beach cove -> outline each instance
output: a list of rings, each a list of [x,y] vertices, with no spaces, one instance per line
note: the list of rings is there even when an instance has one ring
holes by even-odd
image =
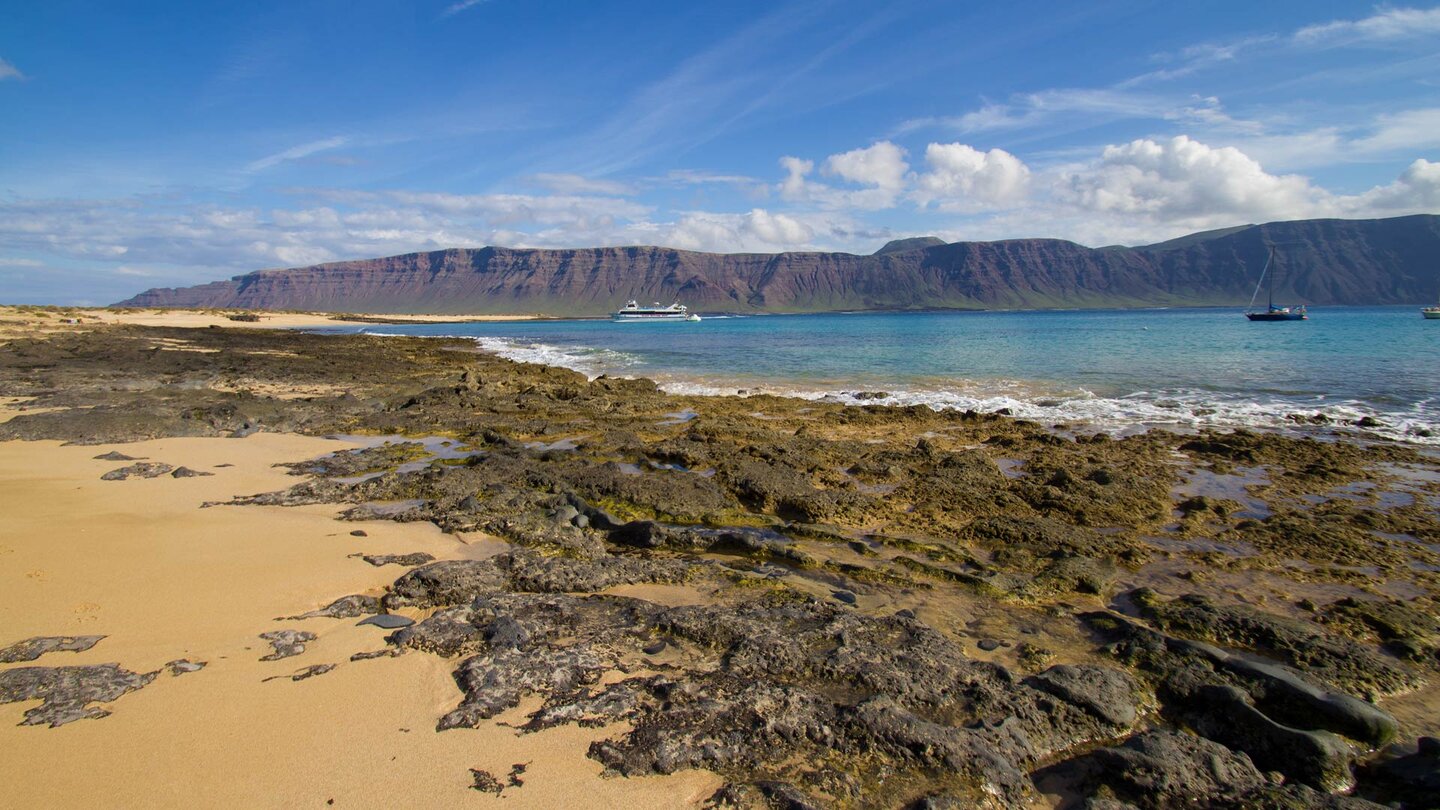
[[[0,479],[6,492],[0,650],[0,767],[16,804],[440,804],[503,800],[510,806],[830,805],[885,808],[927,799],[967,806],[1061,806],[1089,796],[1364,808],[1424,791],[1422,737],[1439,735],[1440,463],[1423,443],[1398,443],[1354,425],[1327,425],[1311,435],[1204,429],[1113,435],[978,412],[781,397],[670,395],[649,382],[508,361],[459,340],[120,324],[54,326],[17,323],[0,346]],[[369,616],[399,618],[400,627],[356,625]],[[100,701],[73,689],[94,679]],[[86,670],[114,662],[129,676]]]

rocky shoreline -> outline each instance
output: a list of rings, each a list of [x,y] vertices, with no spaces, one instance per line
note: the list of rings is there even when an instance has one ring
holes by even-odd
[[[451,533],[484,533],[504,542],[482,558],[427,561],[428,554],[383,555],[367,562],[408,568],[383,593],[338,594],[330,605],[296,605],[287,624],[312,616],[395,617],[386,645],[343,666],[401,654],[445,659],[460,692],[435,729],[471,728],[520,710],[527,732],[567,725],[621,729],[589,749],[608,773],[633,778],[699,767],[725,779],[714,806],[1059,807],[1437,807],[1440,762],[1440,461],[1418,448],[1378,441],[1249,433],[1090,435],[996,415],[810,402],[773,397],[676,397],[643,380],[602,379],[490,357],[459,341],[241,330],[111,326],[12,339],[0,348],[0,396],[22,399],[26,412],[0,424],[0,440],[54,439],[94,446],[173,436],[248,436],[262,431],[375,437],[370,446],[294,465],[294,487],[238,496],[214,508],[346,504],[346,521],[430,522]],[[35,722],[102,717],[101,703],[146,686],[157,674],[32,665],[0,670],[0,701],[47,699]],[[1,640],[0,661],[26,661],[88,641],[56,636]],[[307,630],[257,627],[277,655],[304,655]],[[311,665],[291,677],[325,679],[329,665]],[[481,770],[477,790],[504,786]]]

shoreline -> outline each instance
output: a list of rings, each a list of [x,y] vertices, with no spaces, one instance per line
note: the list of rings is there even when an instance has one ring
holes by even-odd
[[[599,378],[454,349],[445,341],[251,330],[106,325],[79,331],[32,330],[0,346],[0,480],[20,496],[0,548],[0,616],[10,621],[0,649],[28,638],[107,634],[94,648],[0,665],[0,694],[9,672],[111,663],[145,674],[178,659],[206,659],[205,669],[156,678],[101,705],[113,713],[51,728],[14,725],[39,702],[0,703],[0,769],[38,802],[74,803],[119,794],[131,803],[369,801],[378,795],[427,806],[479,799],[579,807],[578,796],[650,807],[723,795],[748,808],[788,795],[813,803],[898,803],[938,795],[968,806],[1055,807],[1067,796],[1130,795],[1141,764],[1086,770],[1096,751],[1170,751],[1150,764],[1193,795],[1253,800],[1266,790],[1302,803],[1351,783],[1376,800],[1407,794],[1373,770],[1419,736],[1440,734],[1440,631],[1423,608],[1440,600],[1440,463],[1412,447],[1246,433],[1069,436],[1002,415],[755,397],[665,395],[648,381]],[[1227,736],[1213,718],[1240,716],[1309,723],[1303,733],[1341,735],[1345,752],[1266,754],[1281,739],[1257,718],[1252,740]],[[1289,667],[1304,686],[1391,730],[1381,735],[1308,710],[1272,673],[1225,662],[1243,653]],[[113,450],[215,475],[98,480],[137,461],[93,458]],[[260,633],[283,628],[317,633],[307,652],[269,663]],[[349,618],[273,619],[331,606],[348,594],[374,600]],[[1191,757],[1237,769],[1223,788],[1189,778]],[[393,633],[355,624],[370,613],[416,621]],[[376,566],[347,554],[418,554],[434,558]],[[1206,702],[1222,687],[1251,709]],[[226,780],[204,784],[221,762],[239,761]],[[294,683],[287,677],[320,663],[338,666]],[[168,764],[136,776],[132,755]],[[53,785],[33,776],[74,762]],[[320,740],[365,739],[367,745],[334,749]],[[292,476],[271,464],[306,460]],[[145,773],[201,793],[174,792]]]
[[[499,322],[545,320],[542,315],[487,315],[457,316],[414,314],[373,314],[247,310],[220,308],[190,309],[119,308],[0,305],[0,339],[36,329],[70,329],[103,325],[127,325],[190,328],[304,329],[349,324],[407,324]]]
[[[1067,432],[1103,431],[1117,436],[1152,429],[1189,431],[1238,429],[1274,431],[1290,435],[1332,436],[1339,439],[1396,441],[1417,446],[1440,448],[1440,426],[1436,414],[1382,409],[1372,404],[1351,399],[1269,396],[1249,397],[1234,393],[1181,389],[1105,395],[1092,392],[1079,385],[1061,386],[1050,381],[998,380],[951,380],[939,381],[880,379],[795,382],[757,376],[721,376],[632,367],[632,363],[643,361],[621,349],[590,345],[557,345],[553,338],[458,335],[408,335],[399,332],[365,331],[375,336],[428,337],[473,341],[481,350],[518,362],[536,363],[580,372],[593,380],[601,376],[638,377],[655,380],[665,392],[681,396],[748,396],[760,393],[850,405],[925,406],[940,410],[972,410],[1033,420]]]

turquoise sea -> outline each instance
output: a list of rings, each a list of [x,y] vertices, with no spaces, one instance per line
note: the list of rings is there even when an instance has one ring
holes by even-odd
[[[591,375],[646,376],[677,393],[735,394],[739,389],[856,402],[858,392],[886,394],[862,401],[992,411],[1007,407],[1013,414],[1047,423],[1084,423],[1116,432],[1145,427],[1294,427],[1296,415],[1320,416],[1337,423],[1371,416],[1382,423],[1375,431],[1408,442],[1440,445],[1440,321],[1425,321],[1413,307],[1319,307],[1306,322],[1251,323],[1236,309],[1186,309],[828,314],[776,316],[712,316],[698,323],[615,323],[600,320],[370,326],[357,331],[387,334],[466,336],[484,349],[513,359],[563,366]]]

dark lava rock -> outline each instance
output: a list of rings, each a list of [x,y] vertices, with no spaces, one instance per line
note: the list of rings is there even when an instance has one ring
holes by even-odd
[[[359,652],[352,655],[350,658],[351,662],[357,661],[368,660],[385,657],[397,657],[405,652],[402,648],[394,647],[387,647],[380,650]]]
[[[340,451],[304,462],[283,464],[278,466],[289,467],[291,475],[315,475],[329,477],[353,477],[392,469],[406,463],[427,457],[430,453],[421,442],[394,442],[367,448]]]
[[[979,640],[976,645],[980,649],[988,652],[996,650],[1001,647],[1000,641],[988,638]]]
[[[435,561],[433,555],[422,552],[400,555],[388,554],[384,555],[352,554],[351,557],[359,557],[373,566],[379,567],[392,564],[404,567],[412,567]]]
[[[470,771],[473,777],[471,789],[486,793],[500,795],[506,786],[489,772],[481,769],[472,769]]]
[[[174,468],[170,465],[158,462],[140,462],[108,472],[101,476],[101,480],[124,480],[131,477],[148,478],[155,478],[171,472]]]
[[[661,639],[643,647],[641,651],[648,655],[655,655],[664,651],[668,646],[668,641]]]
[[[370,625],[386,629],[397,629],[413,625],[415,621],[408,617],[395,614],[381,614],[370,616],[358,622],[356,626],[365,625]]]
[[[1110,721],[1135,711],[1138,687],[1124,672],[1063,671],[1033,687],[999,666],[969,660],[954,643],[914,619],[871,617],[828,603],[764,598],[738,606],[684,606],[670,609],[623,597],[499,592],[441,611],[390,638],[395,645],[466,657],[454,676],[465,697],[438,725],[442,728],[470,726],[515,706],[529,693],[546,698],[525,727],[535,729],[573,722],[602,725],[627,719],[634,729],[623,737],[594,744],[590,754],[616,773],[667,773],[692,766],[738,775],[764,772],[778,762],[803,761],[837,781],[847,779],[845,762],[864,756],[868,768],[955,773],[972,799],[988,795],[1013,804],[1033,795],[1025,771],[1060,750],[1129,728]],[[704,656],[703,668],[600,685],[601,676],[635,661],[650,634],[661,634]]]
[[[1336,735],[1326,731],[1291,728],[1274,721],[1253,705],[1247,693],[1233,686],[1210,685],[1197,690],[1196,698],[1205,705],[1194,710],[1192,721],[1197,732],[1230,748],[1244,751],[1259,768],[1284,772],[1287,776],[1324,790],[1341,790],[1351,786],[1350,764],[1352,753],[1348,745]]]
[[[1121,676],[1117,670],[1069,665],[1057,665],[1025,680],[1026,685],[1045,691],[1065,701],[1083,707],[1110,725],[1126,727],[1133,726],[1137,719],[1136,708],[1133,695],[1134,684],[1129,678]]]
[[[1293,670],[1232,653],[1205,643],[1166,636],[1112,614],[1091,613],[1081,617],[1094,628],[1118,640],[1107,648],[1122,660],[1146,672],[1155,682],[1165,713],[1217,742],[1245,752],[1260,766],[1328,791],[1348,786],[1351,750],[1335,733],[1378,746],[1393,737],[1398,727],[1393,717],[1367,702],[1317,686]]]
[[[131,691],[142,688],[153,680],[157,673],[138,674],[121,668],[117,663],[89,666],[43,667],[21,667],[0,671],[0,703],[40,699],[44,703],[26,711],[21,725],[49,724],[53,728],[76,720],[100,718],[110,714],[109,710],[89,705],[93,703],[108,703]]]
[[[198,477],[213,476],[213,473],[205,471],[199,471],[183,466],[177,468],[170,473],[172,477],[177,478]]]
[[[1146,588],[1131,592],[1131,598],[1145,616],[1164,629],[1277,657],[1306,673],[1348,691],[1366,694],[1387,695],[1409,691],[1421,685],[1421,679],[1403,665],[1351,640],[1332,635],[1305,621],[1266,614],[1245,606],[1220,604],[1205,596],[1189,595],[1170,601],[1162,600]]]
[[[262,683],[280,679],[289,679],[296,682],[327,673],[333,670],[337,666],[334,664],[316,664],[304,668],[291,675],[285,676],[284,675],[272,676],[262,679]]]
[[[365,530],[355,529],[357,530],[352,530],[349,534],[356,537],[365,537],[369,535]]]
[[[180,675],[201,671],[207,664],[207,662],[198,662],[185,659],[178,659],[166,663],[163,668],[165,671],[169,672],[172,677],[177,677]]]
[[[1103,784],[1117,798],[1143,810],[1165,810],[1180,806],[1210,806],[1217,800],[1242,795],[1265,784],[1265,779],[1249,758],[1212,741],[1191,734],[1162,730],[1152,730],[1132,737],[1119,746],[1099,749],[1075,760],[1056,766],[1051,770],[1066,773],[1079,782],[1084,794],[1090,795]]]
[[[853,592],[846,590],[838,590],[831,593],[832,597],[838,601],[846,604],[853,605],[857,603],[857,597]]]
[[[1362,767],[1359,772],[1360,785],[1357,792],[1381,802],[1397,802],[1407,810],[1440,808],[1440,738],[1422,737],[1413,744],[1405,746],[1393,746],[1376,759]]]
[[[357,594],[343,597],[337,599],[325,607],[294,616],[282,617],[276,620],[297,620],[322,617],[329,618],[352,618],[377,613],[380,609],[380,599],[373,596]]]
[[[115,461],[133,461],[140,460],[139,458],[126,455],[117,451],[112,451],[93,457],[98,460]]]
[[[313,633],[286,629],[263,633],[258,636],[271,644],[274,652],[261,658],[260,661],[268,661],[277,660],[298,655],[305,651],[307,643],[315,640],[317,636]]]
[[[49,652],[61,651],[84,652],[106,637],[102,634],[94,636],[64,637],[34,637],[11,645],[0,650],[0,663],[12,663],[26,661],[32,661]]]

